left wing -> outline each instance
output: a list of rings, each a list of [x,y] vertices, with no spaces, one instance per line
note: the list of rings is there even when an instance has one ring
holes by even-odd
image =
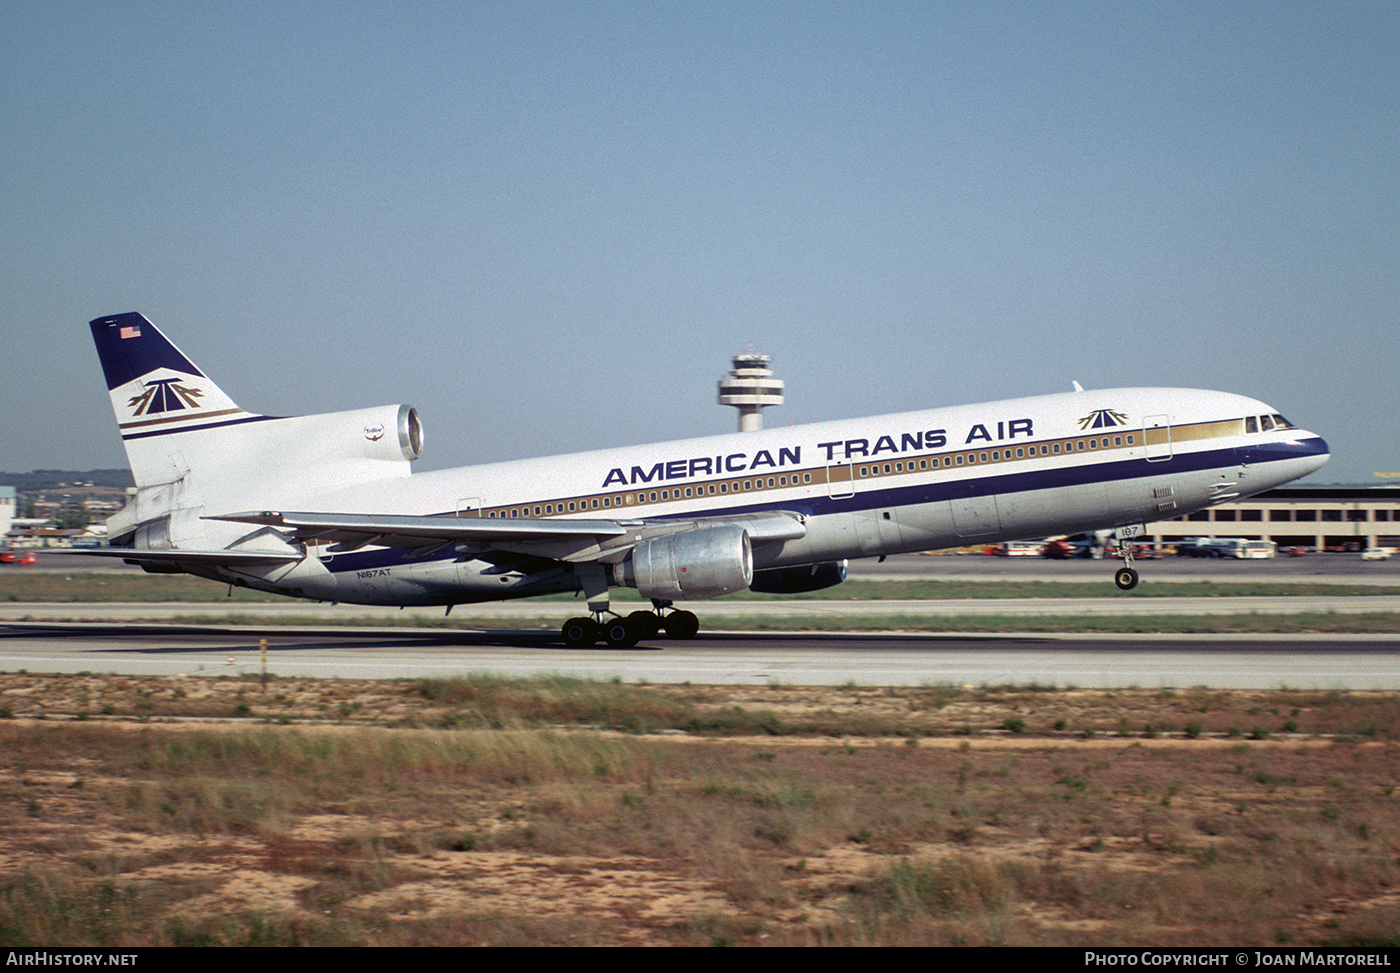
[[[796,512],[777,511],[758,514],[678,520],[650,519],[487,518],[432,515],[355,514],[265,511],[212,516],[208,519],[292,529],[290,540],[332,543],[336,552],[351,551],[370,545],[406,549],[411,557],[423,557],[450,546],[465,555],[488,555],[493,552],[524,554],[568,562],[619,561],[640,542],[694,530],[726,525],[741,525],[754,543],[799,539],[806,535],[805,518]]]

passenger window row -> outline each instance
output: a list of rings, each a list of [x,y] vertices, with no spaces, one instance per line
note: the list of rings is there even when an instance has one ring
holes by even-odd
[[[514,519],[584,513],[706,497],[748,493],[769,489],[809,485],[814,482],[813,472],[731,479],[671,488],[610,494],[544,503],[505,506],[483,510],[480,515],[489,518]],[[856,478],[865,478],[1013,461],[1134,446],[1138,440],[1134,433],[1123,433],[1112,436],[1087,437],[987,450],[966,451],[873,464],[850,464]],[[838,470],[847,464],[837,464],[831,469]],[[815,482],[824,482],[820,474]]]

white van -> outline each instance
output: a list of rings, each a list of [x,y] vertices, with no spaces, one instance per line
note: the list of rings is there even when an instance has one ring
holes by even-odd
[[[1239,559],[1252,559],[1273,558],[1276,554],[1277,546],[1274,542],[1266,540],[1251,540],[1242,543],[1235,547],[1233,556]]]

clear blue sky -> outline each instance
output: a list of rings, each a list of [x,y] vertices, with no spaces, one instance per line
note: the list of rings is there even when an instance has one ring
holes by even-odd
[[[773,357],[790,393],[770,426],[1097,386],[1165,384],[1254,394],[1330,441],[1335,457],[1315,480],[1373,482],[1373,470],[1400,470],[1395,423],[1400,390],[1400,2],[1258,2],[444,3],[0,2],[0,274],[7,367],[0,388],[0,470],[125,465],[85,321],[129,309],[145,312],[246,409],[288,415],[408,401],[420,408],[429,434],[421,469],[730,431],[736,417],[713,400],[729,356],[749,343]]]

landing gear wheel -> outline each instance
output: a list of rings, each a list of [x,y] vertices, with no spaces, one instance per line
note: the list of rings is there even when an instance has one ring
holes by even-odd
[[[589,617],[576,617],[567,621],[562,628],[561,633],[565,645],[569,647],[583,647],[592,646],[597,640],[599,633],[599,626]]]
[[[699,622],[697,616],[689,611],[673,611],[661,620],[669,638],[679,640],[687,640],[695,637],[699,629]]]
[[[660,631],[661,619],[655,612],[639,610],[631,613],[627,616],[628,621],[636,623],[641,634],[639,640],[652,639],[656,637]]]
[[[635,646],[642,636],[642,632],[640,626],[630,618],[614,617],[603,624],[602,629],[603,638],[609,646],[616,648],[629,648]]]
[[[1138,574],[1134,568],[1124,567],[1116,571],[1114,580],[1118,588],[1125,591],[1130,590],[1136,586],[1139,580]]]

